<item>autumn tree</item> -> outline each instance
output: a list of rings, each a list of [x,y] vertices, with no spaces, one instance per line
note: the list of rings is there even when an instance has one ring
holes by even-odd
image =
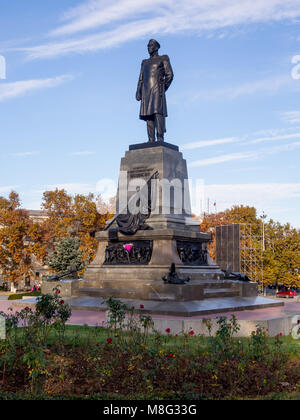
[[[104,211],[100,213],[97,209],[97,204],[102,197],[95,198],[93,194],[83,195],[78,194],[74,196],[69,195],[65,190],[56,189],[55,191],[46,191],[43,195],[42,209],[47,213],[47,217],[44,222],[40,225],[41,248],[39,251],[42,255],[45,244],[49,253],[54,250],[55,242],[69,236],[78,238],[80,242],[80,250],[83,251],[83,260],[87,265],[94,258],[97,248],[97,241],[95,237],[96,232],[103,229],[107,220],[113,217],[108,208]]]
[[[260,240],[261,232],[261,221],[257,216],[257,212],[254,207],[239,205],[241,206],[236,205],[229,209],[222,212],[208,214],[204,214],[203,220],[201,224],[201,231],[210,233],[212,237],[212,241],[209,247],[212,258],[215,258],[216,254],[216,250],[215,233],[217,226],[226,225],[237,223],[243,225],[243,230],[246,236],[250,236],[250,234]]]
[[[295,286],[300,287],[300,231],[291,227],[289,224],[282,225],[278,222],[271,220],[264,224],[264,244],[262,236],[262,221],[254,207],[244,206],[233,206],[232,208],[215,214],[205,214],[201,226],[202,231],[211,233],[212,237],[212,242],[210,245],[210,251],[213,258],[215,258],[216,243],[215,242],[215,230],[216,226],[232,224],[237,223],[241,224],[241,258],[245,265],[248,258],[247,267],[242,267],[242,271],[248,271],[249,277],[254,277],[264,285],[273,284],[283,284],[287,286]],[[250,255],[245,255],[248,251],[252,254],[250,259]]]
[[[266,224],[265,231],[265,249],[263,262],[264,264],[264,275],[265,281],[269,284],[271,284],[300,287],[300,231],[290,226],[290,224],[281,225],[280,223],[271,220]]]
[[[46,211],[47,217],[41,225],[42,230],[44,235],[45,235],[44,240],[46,242],[49,249],[52,250],[54,246],[55,241],[63,238],[67,236],[68,230],[72,227],[74,219],[73,215],[72,206],[72,197],[68,195],[65,190],[60,190],[56,189],[55,191],[48,191],[44,192],[43,196],[42,205],[42,210]]]
[[[21,209],[20,200],[18,194],[14,192],[11,192],[8,199],[0,197],[0,269],[2,277],[7,281],[15,283],[20,281],[25,277],[30,275],[32,267],[30,242],[26,240],[29,230],[31,226],[31,222],[27,211]]]

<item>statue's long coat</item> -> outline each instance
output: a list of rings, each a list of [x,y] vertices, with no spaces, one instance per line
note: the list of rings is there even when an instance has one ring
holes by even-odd
[[[164,55],[162,56],[156,56],[143,60],[137,89],[137,99],[141,99],[140,119],[145,120],[149,119],[149,117],[157,113],[167,118],[167,109],[165,92],[166,92],[173,80],[173,72],[168,55]]]

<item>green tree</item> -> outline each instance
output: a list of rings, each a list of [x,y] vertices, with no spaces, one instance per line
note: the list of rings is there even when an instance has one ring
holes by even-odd
[[[71,270],[71,266],[75,266],[77,271],[80,272],[84,267],[83,259],[84,253],[80,248],[80,242],[78,238],[72,237],[66,237],[62,239],[55,242],[55,249],[53,253],[46,259],[46,262],[51,269],[56,272],[66,272]]]

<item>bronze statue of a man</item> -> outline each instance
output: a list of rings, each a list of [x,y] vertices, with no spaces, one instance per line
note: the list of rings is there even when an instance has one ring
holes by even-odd
[[[156,132],[158,141],[164,141],[164,134],[166,131],[165,119],[167,116],[167,106],[165,93],[173,81],[173,72],[168,55],[159,56],[158,52],[160,45],[156,40],[151,39],[148,44],[148,50],[150,58],[142,61],[141,70],[137,88],[136,99],[141,102],[140,113],[140,119],[147,121],[147,126],[149,142],[155,142],[155,130]]]

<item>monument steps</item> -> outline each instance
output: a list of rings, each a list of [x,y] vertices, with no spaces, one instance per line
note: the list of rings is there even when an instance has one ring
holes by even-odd
[[[239,296],[239,292],[231,289],[232,288],[213,288],[209,289],[204,289],[204,298],[215,298],[228,297],[232,297]]]
[[[128,307],[135,307],[136,310],[140,310],[140,305],[143,304],[142,312],[146,314],[174,316],[175,317],[191,317],[199,315],[206,316],[208,315],[247,310],[267,308],[283,306],[284,303],[261,297],[246,297],[234,297],[216,298],[201,300],[179,301],[167,299],[163,301],[153,300],[145,300],[128,298],[124,298],[123,301]],[[94,311],[106,311],[107,307],[102,296],[73,296],[68,301],[73,310]],[[172,321],[163,319],[162,322],[169,326]]]
[[[117,279],[113,280],[86,280],[82,283],[81,287],[86,290],[96,288],[96,289],[103,288],[108,288],[129,289],[134,288],[132,289],[140,288],[151,285],[155,287],[165,284],[160,280],[151,280],[143,279],[136,281],[137,280]],[[218,280],[214,279],[206,280],[192,280],[187,285],[196,285],[206,290],[209,289],[224,289],[229,290],[236,283],[226,280]]]
[[[104,289],[102,288],[108,289],[112,288],[113,289],[117,288],[123,290],[127,290],[133,288],[139,288],[144,286],[147,282],[148,281],[132,281],[122,280],[118,279],[118,280],[114,279],[116,280],[93,280],[89,281],[85,280],[83,285],[82,286],[85,290],[92,289],[100,289],[98,288]]]
[[[136,282],[145,281],[160,281],[162,277],[167,275],[169,267],[160,268],[152,267],[143,267],[133,266],[129,268],[117,267],[103,267],[96,269],[89,268],[85,273],[84,279],[87,285],[92,281],[127,281],[132,281]],[[186,267],[182,268],[178,268],[177,270],[179,277],[190,277],[192,281],[197,281],[201,279],[201,281],[220,281],[223,273],[214,267],[196,268],[198,267]]]
[[[75,295],[78,296],[102,297],[112,297],[119,298],[120,296],[120,290],[119,290],[115,288],[81,288],[76,291]],[[126,299],[134,298],[136,295],[136,290],[123,290],[121,293],[123,298],[128,298]]]
[[[131,290],[122,290],[110,288],[87,288],[89,289],[82,288],[77,291],[73,296],[92,297],[112,297],[120,299],[140,299],[141,301],[145,299],[145,291],[142,292],[142,289],[140,292],[135,289]],[[152,299],[154,301],[175,301],[178,297],[176,293],[172,294],[165,294],[159,293],[153,290],[152,292],[148,293],[147,297]]]
[[[114,280],[116,281],[83,281],[80,286],[73,294],[77,296],[96,297],[107,297],[111,296],[120,299],[128,299],[133,298],[143,300],[173,301],[204,300],[214,298],[236,297],[241,295],[239,289],[235,287],[235,282],[227,281],[212,281],[210,282],[201,280],[195,281],[191,281],[185,284],[171,284],[160,281],[150,281],[148,280],[136,282],[137,281]]]

